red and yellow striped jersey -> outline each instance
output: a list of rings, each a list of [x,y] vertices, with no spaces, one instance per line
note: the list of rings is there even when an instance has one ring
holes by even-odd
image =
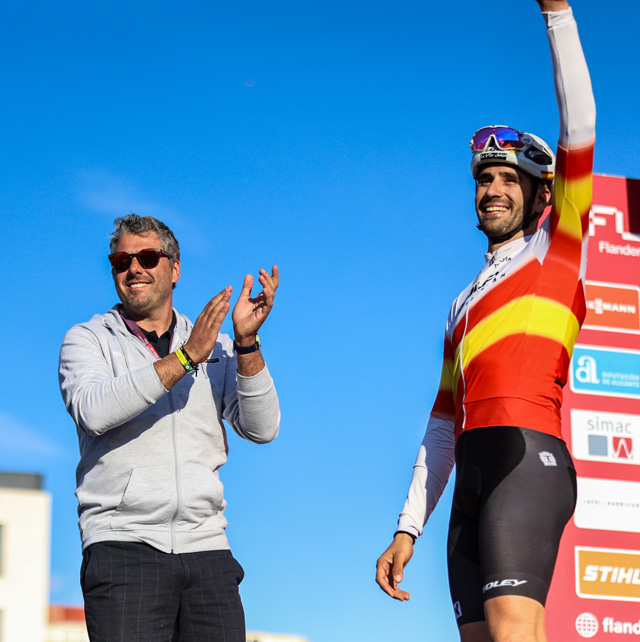
[[[451,309],[445,334],[444,361],[439,389],[413,469],[411,485],[398,523],[398,529],[418,537],[444,489],[454,464],[455,441],[462,431],[495,425],[515,425],[561,437],[560,410],[571,355],[585,312],[583,284],[586,264],[586,245],[591,194],[593,149],[595,134],[595,105],[588,70],[571,9],[543,14],[547,26],[560,120],[560,129],[553,197],[551,211],[536,233],[528,237],[513,239],[486,256],[486,264],[473,282],[456,300]]]
[[[562,387],[567,381],[568,367],[574,345],[586,312],[583,286],[591,191],[593,146],[592,142],[579,148],[568,149],[559,146],[553,202],[549,215],[534,235],[509,242],[487,256],[487,263],[473,283],[461,293],[452,306],[445,335],[444,360],[439,390],[432,413],[453,421],[457,438],[462,431],[490,425],[511,425],[534,429],[561,437],[560,408],[562,401]]]

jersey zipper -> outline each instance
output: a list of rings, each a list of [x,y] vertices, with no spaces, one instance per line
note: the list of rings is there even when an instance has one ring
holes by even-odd
[[[172,420],[172,440],[174,460],[174,468],[176,495],[176,507],[170,523],[170,543],[171,553],[175,552],[176,539],[175,528],[181,505],[180,468],[179,463],[177,441],[177,432],[176,428],[175,407],[171,391],[169,391],[168,398]]]
[[[476,277],[472,285],[472,293],[469,298],[465,303],[465,321],[464,330],[460,341],[459,362],[462,384],[462,399],[461,403],[463,416],[461,429],[462,433],[466,427],[466,379],[464,369],[464,342],[467,334],[469,310],[473,302],[471,299],[477,294],[477,289],[480,277],[484,269],[479,273]],[[492,254],[488,264],[489,266],[494,265],[496,258],[495,252]]]
[[[463,333],[460,342],[459,361],[462,383],[462,411],[463,417],[461,429],[462,432],[466,429],[466,381],[464,367],[464,343],[466,336],[468,324],[468,320],[469,306],[466,307],[465,314],[465,324]]]

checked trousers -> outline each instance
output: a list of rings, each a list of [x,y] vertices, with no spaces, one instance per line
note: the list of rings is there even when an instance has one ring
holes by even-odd
[[[81,572],[81,583],[84,596],[87,627],[91,642],[246,642],[244,615],[238,587],[245,573],[228,549],[182,554],[167,554],[143,543],[121,542],[101,542],[92,545],[84,551]]]

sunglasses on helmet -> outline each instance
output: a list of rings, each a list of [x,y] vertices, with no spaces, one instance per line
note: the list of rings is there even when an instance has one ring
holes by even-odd
[[[144,269],[150,269],[154,268],[159,264],[160,258],[164,256],[171,259],[171,256],[162,249],[152,248],[145,248],[136,253],[131,254],[126,252],[117,252],[109,255],[108,258],[114,270],[118,272],[122,272],[128,270],[134,257],[136,258],[140,266]]]
[[[521,138],[526,134],[512,128],[504,126],[491,126],[485,127],[477,131],[473,136],[470,142],[470,147],[473,152],[482,151],[492,137],[501,149],[522,149],[525,145]]]

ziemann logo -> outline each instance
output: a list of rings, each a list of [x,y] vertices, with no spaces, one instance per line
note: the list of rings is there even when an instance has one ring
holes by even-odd
[[[579,547],[575,547],[576,565],[576,592],[581,598],[640,602],[640,551]]]
[[[595,329],[628,333],[640,333],[640,289],[636,286],[587,281],[585,287],[587,310],[584,327]]]

